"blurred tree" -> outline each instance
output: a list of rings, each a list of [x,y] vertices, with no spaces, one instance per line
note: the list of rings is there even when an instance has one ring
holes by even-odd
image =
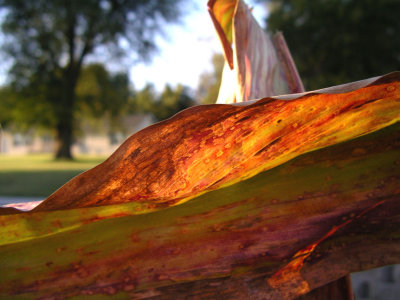
[[[77,83],[74,115],[77,123],[84,119],[92,124],[104,125],[105,117],[110,127],[110,133],[121,129],[120,116],[128,112],[130,93],[128,74],[122,73],[111,74],[102,63],[94,63],[83,67],[82,71]],[[57,121],[52,113],[51,103],[45,101],[41,94],[30,94],[25,89],[21,92],[17,91],[14,85],[5,86],[0,89],[0,122],[4,127],[8,127],[17,131],[25,131],[31,127],[40,128],[53,128]]]
[[[270,12],[267,18],[267,29],[272,32],[282,31],[294,58],[301,77],[307,89],[315,89],[379,75],[400,69],[400,23],[397,16],[400,11],[400,1],[396,0],[316,0],[312,1],[302,0],[269,0],[268,5]]]
[[[138,112],[143,112],[150,113],[154,116],[157,121],[160,121],[168,118],[172,116],[180,111],[189,107],[195,105],[195,102],[188,88],[182,85],[178,85],[175,89],[167,84],[164,89],[162,93],[159,95],[156,93],[153,85],[148,84],[140,91],[136,93],[135,98],[135,105],[134,110]]]
[[[147,83],[145,87],[141,90],[140,91],[136,91],[133,100],[133,102],[130,107],[131,109],[131,113],[137,112],[142,113],[150,113],[152,112],[154,108],[153,107],[158,100],[157,99],[157,94],[155,88],[153,84]]]
[[[7,85],[0,88],[0,124],[5,128],[21,132],[24,132],[33,127],[42,129],[51,127],[54,123],[54,116],[50,113],[51,109],[50,104],[44,101],[41,97],[22,92],[16,92],[14,86]]]
[[[153,112],[155,118],[159,121],[166,119],[172,116],[180,111],[185,109],[195,104],[195,102],[191,96],[190,97],[190,92],[188,88],[184,86],[179,84],[174,90],[171,86],[167,84],[164,89],[160,97],[158,102],[155,103],[155,108]]]
[[[79,119],[89,116],[97,120],[100,116],[105,116],[109,118],[110,128],[111,133],[116,130],[121,129],[120,118],[122,114],[127,113],[128,107],[128,102],[130,95],[129,81],[127,73],[122,73],[110,74],[103,64],[95,63],[84,67],[78,81],[76,90],[77,98],[77,111],[76,113]]]
[[[15,0],[0,0],[0,8],[4,8],[5,14],[2,29],[5,36],[3,50],[13,58],[13,65],[10,70],[15,90],[25,95],[19,100],[34,99],[46,106],[54,117],[54,126],[57,132],[58,148],[56,154],[56,158],[72,158],[70,148],[73,138],[73,131],[76,102],[76,87],[81,70],[86,58],[96,50],[108,47],[116,54],[121,55],[129,51],[130,55],[136,54],[136,59],[149,59],[156,48],[154,40],[157,33],[162,32],[162,26],[167,22],[176,21],[181,14],[180,1],[164,0],[70,0],[66,1],[56,0],[37,0],[33,1]],[[39,120],[43,116],[39,114],[34,117]]]
[[[212,57],[212,63],[214,68],[212,72],[205,72],[201,74],[197,91],[197,97],[202,104],[211,104],[216,103],[218,96],[220,86],[222,77],[222,73],[225,62],[223,55],[215,53]]]

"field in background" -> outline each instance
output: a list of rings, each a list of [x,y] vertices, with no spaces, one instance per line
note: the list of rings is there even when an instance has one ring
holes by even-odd
[[[55,161],[51,154],[33,154],[35,155],[17,156],[6,156],[0,155],[0,196],[47,197],[65,183],[75,176],[91,168],[105,160],[106,157],[88,156],[79,156],[73,161]]]

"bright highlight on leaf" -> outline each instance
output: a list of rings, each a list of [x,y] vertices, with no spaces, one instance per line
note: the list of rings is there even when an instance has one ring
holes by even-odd
[[[217,102],[222,104],[246,101],[269,96],[303,92],[304,89],[288,48],[281,33],[276,34],[273,39],[269,37],[252,16],[251,12],[242,0],[209,0],[208,8],[223,48],[226,61],[219,96]]]

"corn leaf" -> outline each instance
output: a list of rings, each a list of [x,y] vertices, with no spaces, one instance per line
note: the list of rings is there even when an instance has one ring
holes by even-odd
[[[198,298],[292,299],[355,271],[399,262],[400,252],[400,167],[400,73],[396,72],[380,77],[318,91],[280,96],[271,96],[281,93],[302,92],[303,88],[283,37],[279,34],[271,40],[257,24],[242,1],[211,0],[207,5],[224,48],[227,65],[225,75],[235,79],[224,78],[219,99],[224,103],[239,103],[201,106],[188,109],[163,122],[151,126],[132,136],[105,162],[73,179],[32,210],[25,212],[9,207],[0,209],[0,299],[39,298],[48,299],[112,297],[118,299],[159,297],[163,299]],[[223,86],[232,86],[228,94],[223,93]]]
[[[215,297],[222,294],[228,297],[283,297],[290,299],[353,271],[398,262],[399,253],[399,196],[400,128],[397,122],[400,117],[399,72],[376,79],[325,91],[296,96],[291,99],[267,98],[241,105],[209,105],[189,109],[164,122],[152,126],[133,136],[104,163],[72,180],[32,211],[7,214],[0,217],[1,230],[0,263],[1,268],[0,297],[84,297],[88,295],[142,298],[156,296],[175,299],[180,296]]]
[[[222,104],[246,101],[269,96],[303,92],[304,89],[296,68],[282,34],[278,32],[272,40],[259,25],[253,17],[250,10],[242,0],[209,0],[208,5],[210,14],[223,48],[226,61],[223,73],[219,96],[217,102]]]
[[[231,185],[279,165],[304,153],[345,141],[377,130],[392,124],[400,119],[399,106],[400,85],[398,72],[374,80],[363,82],[367,85],[354,91],[332,94],[335,90],[321,91],[289,96],[293,99],[266,98],[240,105],[214,105],[198,106],[187,110],[166,121],[151,126],[132,136],[105,162],[70,181],[37,207],[34,211],[51,210],[135,202],[138,213],[142,213],[184,202],[203,192]],[[351,89],[352,85],[337,88],[336,92],[341,89]]]

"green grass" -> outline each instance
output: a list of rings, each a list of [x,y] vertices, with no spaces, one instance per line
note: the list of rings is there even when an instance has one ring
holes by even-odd
[[[48,196],[65,183],[75,176],[87,170],[104,161],[105,157],[87,156],[79,156],[73,161],[55,161],[50,154],[34,154],[36,155],[16,156],[8,156],[0,155],[0,196],[21,196],[44,197]]]

